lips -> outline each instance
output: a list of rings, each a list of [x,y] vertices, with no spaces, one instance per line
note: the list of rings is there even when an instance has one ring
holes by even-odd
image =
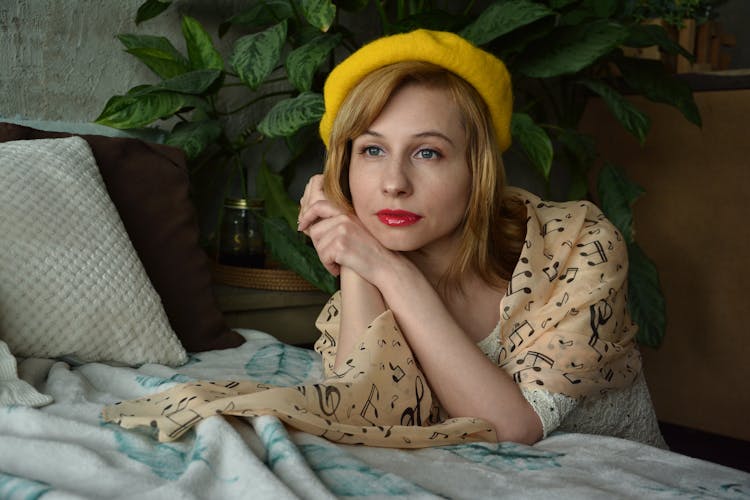
[[[380,221],[387,226],[398,227],[410,226],[418,222],[422,217],[411,212],[400,210],[382,210],[377,212],[377,216]]]

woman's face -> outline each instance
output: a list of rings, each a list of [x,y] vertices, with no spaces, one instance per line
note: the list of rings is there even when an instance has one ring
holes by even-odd
[[[378,241],[388,249],[407,252],[421,250],[450,258],[457,244],[471,189],[471,180],[466,158],[467,143],[459,109],[446,90],[436,89],[415,84],[407,84],[392,95],[382,112],[364,133],[353,140],[349,174],[349,182],[352,201],[356,214]]]

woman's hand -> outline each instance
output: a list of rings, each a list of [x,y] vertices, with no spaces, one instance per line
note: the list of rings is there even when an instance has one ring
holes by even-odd
[[[396,257],[395,253],[384,248],[366,229],[355,214],[344,210],[328,200],[323,191],[323,175],[315,175],[309,180],[300,203],[300,213],[298,230],[310,237],[321,261],[326,269],[336,277],[340,274],[342,265],[348,267],[372,284],[377,269],[385,263]]]

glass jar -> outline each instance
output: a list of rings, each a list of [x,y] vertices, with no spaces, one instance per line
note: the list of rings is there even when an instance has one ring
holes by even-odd
[[[249,200],[242,198],[226,198],[224,202],[222,218],[219,234],[218,260],[220,264],[232,266],[245,267],[263,268],[265,261],[264,243],[261,216],[264,208],[263,200],[257,199]]]

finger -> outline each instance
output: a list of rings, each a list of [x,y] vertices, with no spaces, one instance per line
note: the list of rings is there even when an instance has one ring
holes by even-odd
[[[326,200],[320,200],[311,204],[303,211],[301,211],[298,221],[298,231],[302,231],[309,236],[308,231],[309,228],[323,219],[327,219],[344,214],[338,207]]]

